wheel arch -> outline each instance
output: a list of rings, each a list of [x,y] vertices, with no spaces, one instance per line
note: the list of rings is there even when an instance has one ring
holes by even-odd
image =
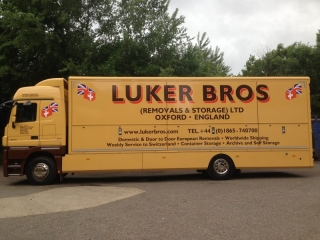
[[[47,146],[49,147],[31,147],[27,150],[23,156],[23,160],[21,168],[21,174],[24,175],[25,173],[27,164],[31,161],[31,159],[41,156],[44,156],[49,157],[53,160],[56,165],[57,173],[60,174],[62,173],[62,158],[66,153],[66,147],[64,146],[51,146],[53,147]]]
[[[210,159],[208,166],[209,166],[210,162],[215,159],[220,158],[227,158],[232,161],[232,162],[234,166],[235,167],[236,167],[234,162],[232,158],[227,154],[223,153],[219,153],[215,155]]]
[[[39,152],[34,152],[32,153],[26,158],[23,171],[23,174],[26,174],[26,168],[29,162],[33,159],[37,157],[43,156],[48,157],[52,159],[57,166],[57,163],[53,154],[49,152],[45,151],[37,151]]]
[[[227,180],[231,178],[234,174],[236,167],[233,160],[228,154],[222,153],[218,153],[212,157],[208,165],[207,172],[210,178],[214,179],[215,180]],[[218,165],[222,166],[222,171],[227,170],[226,172],[222,172],[220,173],[218,172],[219,170],[214,169],[215,162],[217,162],[219,160],[220,163],[216,163],[219,164],[215,166],[218,168],[220,168]],[[224,168],[225,165],[225,170]]]

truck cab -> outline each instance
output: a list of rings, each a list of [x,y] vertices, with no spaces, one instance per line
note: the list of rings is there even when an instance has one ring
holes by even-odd
[[[11,102],[6,104],[11,106],[11,112],[9,116],[8,123],[5,128],[2,140],[2,144],[4,148],[3,160],[4,176],[21,175],[26,174],[29,181],[36,183],[42,183],[46,184],[48,180],[47,175],[51,174],[50,182],[58,175],[61,174],[61,156],[65,153],[66,147],[66,124],[67,115],[66,111],[67,91],[68,84],[66,80],[59,78],[57,79],[50,79],[40,82],[34,86],[20,88],[15,94]],[[54,165],[55,172],[49,172],[49,167],[38,159],[45,158],[48,163]]]

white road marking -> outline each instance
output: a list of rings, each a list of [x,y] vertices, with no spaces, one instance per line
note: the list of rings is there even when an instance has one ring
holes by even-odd
[[[0,218],[21,217],[26,216],[70,211],[90,208],[134,196],[142,193],[145,191],[135,188],[110,187],[96,186],[81,186],[77,187],[58,188],[24,196],[18,197],[13,197],[0,199]]]

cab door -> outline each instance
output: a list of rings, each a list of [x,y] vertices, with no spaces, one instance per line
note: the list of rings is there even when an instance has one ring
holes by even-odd
[[[19,147],[23,146],[27,147],[34,146],[39,146],[39,101],[20,101],[15,103],[8,127],[8,146],[12,147],[16,146]]]
[[[41,100],[40,105],[40,112],[41,110],[40,117],[40,146],[44,147],[53,146],[60,146],[61,144],[61,134],[62,128],[60,127],[62,123],[61,122],[61,114],[62,112],[60,108],[60,101],[46,100]]]

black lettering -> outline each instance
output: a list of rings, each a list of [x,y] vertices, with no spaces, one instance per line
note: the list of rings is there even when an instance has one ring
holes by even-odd
[[[132,97],[132,89],[130,85],[126,85],[126,98],[132,103],[138,103],[142,101],[142,86],[140,85],[135,86],[137,87],[137,93],[136,97]]]
[[[174,103],[176,102],[175,95],[176,97],[175,91],[176,89],[174,85],[165,85],[164,88],[164,98],[166,102],[170,103]]]
[[[233,90],[231,86],[227,85],[221,85],[220,88],[220,94],[221,102],[225,103],[226,101],[226,97],[228,98],[230,102],[234,102],[234,100],[232,96],[233,92]]]
[[[116,85],[112,85],[112,101],[115,103],[125,103],[125,100],[123,98],[119,98],[118,95],[118,86]]]
[[[152,96],[157,102],[162,103],[162,100],[158,97],[157,93],[160,91],[161,87],[160,85],[153,86],[155,87],[153,88],[149,85],[147,85],[146,92],[146,98],[147,102],[152,103]]]
[[[254,97],[254,95],[253,91],[251,87],[247,85],[240,85],[236,90],[236,95],[239,100],[243,102],[247,103],[252,101]],[[248,91],[248,93],[246,97],[242,96],[244,91]]]
[[[219,99],[217,99],[215,87],[211,85],[203,85],[203,101],[208,103],[212,103],[217,101]]]
[[[268,102],[270,98],[267,92],[265,92],[269,90],[269,89],[267,85],[266,85],[260,84],[262,85],[258,85],[256,89],[257,93],[262,96],[257,96],[257,100],[261,102]]]
[[[186,85],[179,85],[179,100],[180,102],[185,103],[185,99],[186,97],[189,102],[193,102],[193,100],[191,96],[193,93],[193,91],[190,86]]]

